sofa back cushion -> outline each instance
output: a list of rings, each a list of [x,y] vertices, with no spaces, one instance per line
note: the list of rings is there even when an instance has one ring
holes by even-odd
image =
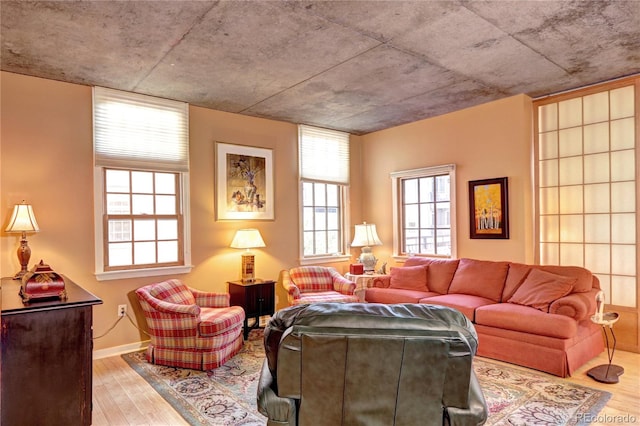
[[[598,280],[594,280],[592,273],[588,270],[584,268],[576,266],[540,265],[529,265],[518,263],[510,263],[509,269],[502,297],[503,302],[509,300],[524,281],[529,273],[533,268],[559,275],[567,277],[576,277],[571,293],[583,293],[588,292],[594,287],[599,289],[599,284]]]
[[[518,263],[513,262],[509,264],[509,268],[503,291],[502,298],[503,301],[506,301],[510,299],[521,284],[522,284],[532,268],[532,265],[529,265]]]
[[[508,271],[509,263],[502,261],[486,261],[464,258],[459,260],[459,263],[448,291],[450,293],[464,294],[477,296],[492,300],[496,302],[500,302]]]
[[[419,265],[415,266],[395,267],[390,268],[390,284],[389,288],[411,290],[428,291],[427,270],[428,267],[424,265]]]
[[[435,259],[420,257],[409,257],[404,264],[405,267],[421,265],[427,265],[427,283],[429,290],[441,294],[447,294],[450,284],[458,266],[458,259]]]

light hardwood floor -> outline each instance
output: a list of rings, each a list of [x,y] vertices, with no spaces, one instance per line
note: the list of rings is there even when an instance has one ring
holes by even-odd
[[[119,356],[116,356],[93,361],[93,425],[124,426],[130,425],[169,426],[188,424],[160,395]],[[586,375],[586,371],[599,364],[607,363],[606,351],[586,364],[566,380],[575,383],[611,392],[612,396],[605,407],[596,418],[592,419],[592,425],[640,425],[640,354],[621,351],[616,351],[613,363],[623,366],[625,370],[618,384],[603,384],[595,381]]]

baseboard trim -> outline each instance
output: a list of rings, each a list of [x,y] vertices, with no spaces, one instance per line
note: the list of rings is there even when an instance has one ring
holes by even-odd
[[[93,351],[93,360],[119,355],[144,349],[149,345],[149,340],[139,342],[107,348]]]

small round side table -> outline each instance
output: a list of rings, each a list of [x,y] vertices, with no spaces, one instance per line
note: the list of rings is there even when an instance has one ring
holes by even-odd
[[[345,278],[356,283],[356,288],[355,293],[358,297],[360,302],[366,303],[365,297],[365,293],[367,288],[371,287],[372,280],[377,277],[381,277],[385,276],[384,274],[370,273],[366,274],[362,274],[356,275],[357,274],[345,273]]]
[[[606,383],[619,383],[619,376],[624,373],[624,368],[618,365],[613,365],[612,360],[615,352],[616,344],[616,338],[613,329],[613,324],[619,320],[619,314],[615,312],[605,312],[600,317],[597,313],[591,317],[591,321],[594,323],[602,326],[607,348],[608,364],[599,365],[587,371],[587,375],[599,382]],[[609,340],[607,332],[608,327],[613,340],[613,345],[610,349]]]

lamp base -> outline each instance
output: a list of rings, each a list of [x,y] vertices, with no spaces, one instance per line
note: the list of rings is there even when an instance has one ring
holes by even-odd
[[[22,278],[28,271],[27,267],[31,256],[31,250],[28,244],[26,237],[26,232],[23,231],[20,243],[20,247],[18,247],[17,251],[17,255],[19,262],[21,266],[21,270],[14,275],[14,279],[21,280]]]
[[[16,280],[22,280],[22,278],[28,271],[26,268],[22,270],[21,270],[14,275],[13,279]]]
[[[364,268],[364,274],[371,274],[375,272],[375,267],[378,259],[373,255],[371,251],[371,247],[366,246],[361,248],[362,252],[359,258],[359,262],[363,264]]]
[[[241,269],[242,277],[242,282],[253,282],[255,279],[255,272],[254,268],[255,264],[255,256],[251,253],[243,253],[242,256],[242,271]]]

